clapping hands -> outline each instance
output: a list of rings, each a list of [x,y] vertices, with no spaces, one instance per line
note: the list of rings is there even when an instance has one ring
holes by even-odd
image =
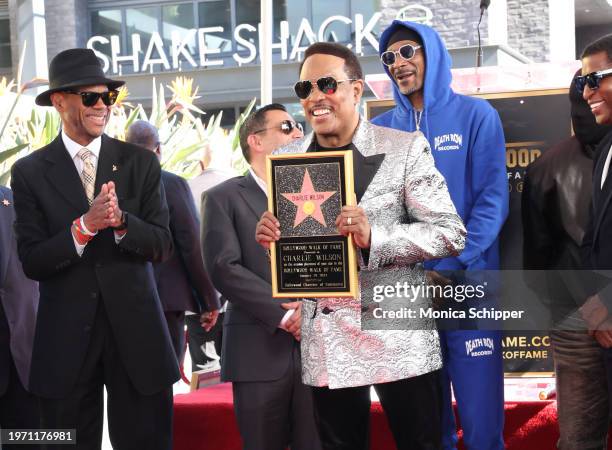
[[[102,185],[99,193],[94,199],[88,211],[83,217],[84,223],[88,230],[94,233],[109,227],[116,227],[122,224],[122,212],[119,206],[116,194],[114,181],[111,181]]]

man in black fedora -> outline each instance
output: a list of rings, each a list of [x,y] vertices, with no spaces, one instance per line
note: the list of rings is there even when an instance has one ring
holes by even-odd
[[[76,429],[76,449],[100,449],[103,419],[103,386],[107,391],[110,441],[116,449],[171,449],[172,385],[180,376],[154,281],[151,262],[166,260],[172,251],[167,205],[162,202],[159,162],[151,151],[107,137],[104,133],[121,81],[107,79],[92,50],[72,49],[59,53],[51,62],[49,70],[49,89],[35,98],[38,105],[55,107],[62,119],[62,132],[51,144],[16,162],[11,172],[19,256],[26,275],[40,283],[40,300],[34,341],[30,383],[31,391],[41,397],[41,426],[46,429]]]

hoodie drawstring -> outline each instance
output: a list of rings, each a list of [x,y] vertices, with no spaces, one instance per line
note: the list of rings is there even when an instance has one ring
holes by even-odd
[[[420,131],[420,126],[423,114],[423,111],[418,111],[414,109],[413,110],[414,119],[415,121],[415,125],[416,131]]]

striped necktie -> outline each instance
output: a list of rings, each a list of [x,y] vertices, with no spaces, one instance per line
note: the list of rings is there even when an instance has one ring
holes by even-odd
[[[81,178],[82,182],[88,201],[89,205],[91,205],[93,201],[94,197],[95,175],[95,168],[93,162],[94,158],[94,154],[86,148],[82,148],[77,155],[83,162],[83,166],[81,174]]]

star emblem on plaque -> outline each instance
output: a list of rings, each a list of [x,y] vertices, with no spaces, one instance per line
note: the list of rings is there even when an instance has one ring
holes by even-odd
[[[335,221],[344,205],[353,204],[354,199],[352,151],[299,153],[268,156],[268,208],[280,222],[281,237],[271,248],[272,289],[274,297],[355,297],[357,288],[356,258],[351,236],[341,236],[336,227]]]
[[[309,173],[308,168],[306,168],[302,186],[300,192],[292,193],[281,193],[281,195],[291,202],[297,207],[297,211],[294,223],[294,228],[304,221],[307,217],[311,217],[326,228],[327,224],[321,209],[322,204],[338,191],[324,191],[319,192],[315,190]]]

